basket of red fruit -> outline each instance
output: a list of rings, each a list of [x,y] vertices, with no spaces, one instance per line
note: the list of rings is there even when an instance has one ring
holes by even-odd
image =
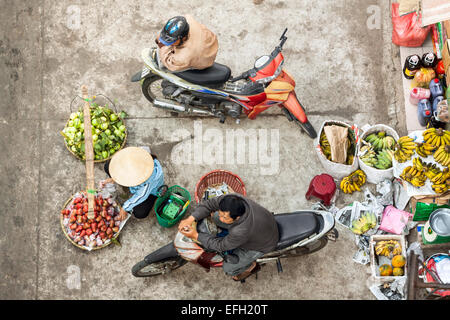
[[[115,242],[122,228],[127,220],[121,221],[119,217],[120,206],[115,199],[111,197],[104,199],[100,193],[95,196],[94,215],[93,219],[88,219],[88,200],[86,192],[79,192],[67,200],[61,212],[60,220],[62,229],[66,237],[72,244],[81,249],[90,251],[100,249],[108,246],[111,242]]]

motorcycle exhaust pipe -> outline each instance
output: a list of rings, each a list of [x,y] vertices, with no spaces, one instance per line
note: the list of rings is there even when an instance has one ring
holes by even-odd
[[[212,112],[193,107],[187,107],[180,105],[163,101],[155,99],[153,102],[154,106],[163,109],[175,112],[192,114],[205,115],[215,116]]]

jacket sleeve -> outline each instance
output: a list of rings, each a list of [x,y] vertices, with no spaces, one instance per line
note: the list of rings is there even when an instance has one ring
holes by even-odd
[[[227,236],[223,237],[218,237],[205,233],[198,233],[198,241],[207,249],[215,251],[222,252],[235,249],[247,242],[248,238],[248,233],[243,230],[231,230]]]
[[[193,217],[198,221],[203,219],[207,217],[212,213],[220,210],[219,206],[220,200],[225,196],[223,195],[218,197],[217,197],[201,202],[197,207],[192,214]]]

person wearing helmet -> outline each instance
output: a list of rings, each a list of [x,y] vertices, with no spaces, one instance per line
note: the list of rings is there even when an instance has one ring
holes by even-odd
[[[218,51],[218,41],[216,35],[208,29],[202,24],[198,22],[190,15],[178,16],[169,19],[155,40],[158,46],[158,53],[160,61],[166,68],[172,72],[179,72],[191,69],[197,69],[199,70],[207,68],[213,65]]]

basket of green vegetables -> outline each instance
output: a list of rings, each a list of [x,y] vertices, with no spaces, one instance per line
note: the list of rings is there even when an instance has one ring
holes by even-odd
[[[90,101],[90,112],[92,128],[92,135],[94,150],[94,162],[103,162],[109,160],[114,154],[125,146],[127,138],[127,130],[123,119],[128,115],[123,111],[119,113],[109,98],[105,97],[113,105],[115,110],[111,109],[108,103],[103,104],[99,104],[95,95]],[[79,160],[85,160],[84,127],[84,117],[82,106],[76,112],[72,112],[72,103],[78,96],[72,100],[71,107],[71,113],[70,117],[61,133],[64,138],[65,145],[68,150],[72,154]]]

